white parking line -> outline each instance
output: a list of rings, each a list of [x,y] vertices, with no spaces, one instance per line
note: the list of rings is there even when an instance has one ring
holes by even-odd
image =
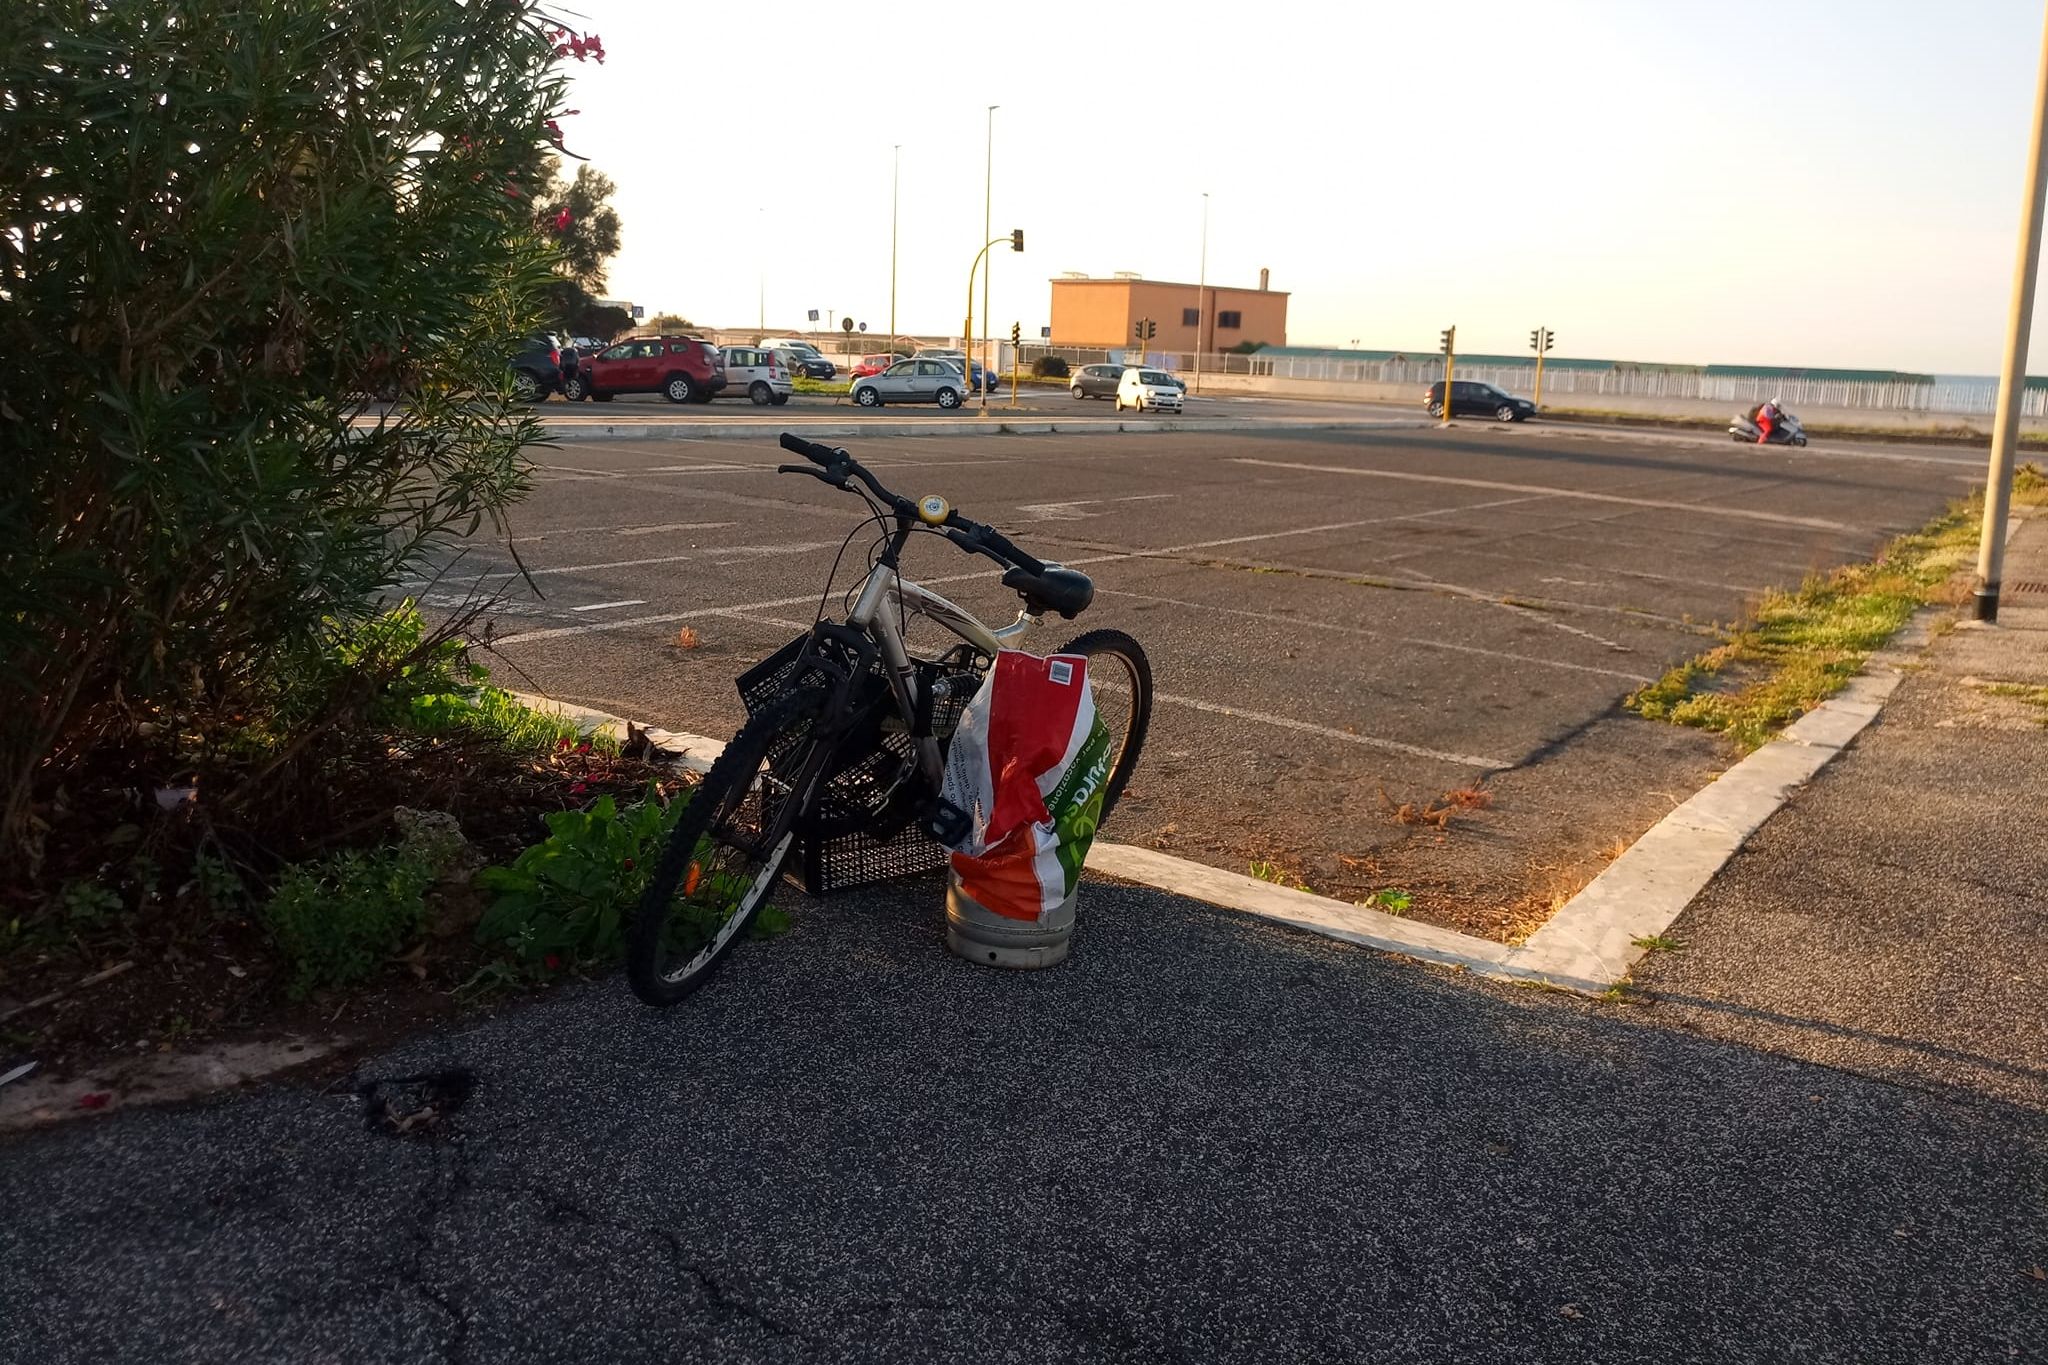
[[[645,599],[624,599],[614,601],[582,605],[570,608],[574,612],[586,612],[604,610],[636,605],[645,605]]]
[[[1249,457],[1233,457],[1233,462],[1257,466],[1297,471],[1328,473],[1525,493],[1540,496],[1600,502],[1651,509],[1675,511],[1846,533],[1852,528],[1832,520],[1682,501],[1640,498],[1572,489],[1410,472],[1263,460]]]
[[[1656,678],[1636,673],[1427,638],[1393,636],[1366,628],[1273,613],[1226,607],[1180,599],[1122,590],[1098,588],[1098,596],[1112,596],[1183,607],[1202,612],[1245,617],[1283,628],[1299,627],[1380,640],[1396,645],[1445,651],[1608,677],[1639,684],[1652,683]]]
[[[1446,752],[1262,712],[1243,709],[1176,694],[1155,691],[1153,699],[1206,712],[1317,735],[1347,743],[1389,751],[1451,764],[1489,770],[1504,770],[1515,765],[1505,760]]]

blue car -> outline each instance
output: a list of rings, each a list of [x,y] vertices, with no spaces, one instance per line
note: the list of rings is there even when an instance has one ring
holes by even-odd
[[[942,360],[958,368],[965,362],[970,368],[970,388],[976,391],[986,391],[989,387],[989,379],[979,361],[969,361],[960,350],[939,350],[929,349],[918,351],[918,357]]]

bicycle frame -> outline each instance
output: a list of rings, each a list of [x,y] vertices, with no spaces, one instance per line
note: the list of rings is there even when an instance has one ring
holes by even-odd
[[[895,565],[886,561],[873,566],[847,622],[873,639],[888,669],[894,699],[906,726],[913,729],[919,703],[917,674],[904,640],[905,612],[920,613],[938,622],[977,650],[991,657],[1037,625],[1038,618],[1023,610],[1008,626],[991,629],[967,610],[939,594],[902,577]],[[943,778],[943,760],[937,740],[929,734],[915,739],[921,772],[936,791]]]

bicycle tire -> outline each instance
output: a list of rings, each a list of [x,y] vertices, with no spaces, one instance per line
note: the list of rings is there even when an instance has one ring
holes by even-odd
[[[636,908],[626,936],[627,977],[634,994],[647,1005],[665,1008],[678,1004],[706,983],[722,966],[771,895],[795,835],[805,801],[795,794],[783,797],[759,829],[741,832],[741,806],[759,789],[764,810],[768,788],[763,776],[779,767],[801,780],[810,763],[808,729],[792,737],[789,732],[816,720],[826,701],[822,692],[806,688],[762,709],[746,722],[704,776],[674,826],[660,862]],[[685,887],[686,872],[701,870],[700,846],[708,839],[717,848],[760,853],[760,865],[750,870],[751,881],[703,946],[678,968],[666,969],[664,951],[678,907],[677,891],[695,895],[695,878]],[[792,740],[777,757],[778,740]]]
[[[1133,697],[1123,739],[1104,787],[1101,821],[1106,821],[1123,793],[1138,760],[1148,730],[1153,700],[1153,682],[1149,661],[1142,647],[1129,634],[1111,627],[1084,632],[1052,652],[1060,654],[1079,654],[1088,658],[1090,682],[1098,686],[1107,681],[1113,690],[1120,683],[1099,677],[1098,659],[1114,659],[1126,675],[1122,682],[1128,685]],[[1098,714],[1105,712],[1098,698]]]

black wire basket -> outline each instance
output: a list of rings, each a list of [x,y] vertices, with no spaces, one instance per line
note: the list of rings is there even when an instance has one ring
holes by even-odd
[[[813,896],[935,871],[947,865],[947,850],[918,830],[912,817],[920,788],[915,770],[915,740],[903,729],[880,658],[861,655],[848,641],[816,633],[799,637],[737,678],[738,691],[750,716],[760,713],[796,689],[825,681],[849,680],[854,721],[837,748],[817,803],[797,835],[789,872]],[[966,706],[979,687],[986,661],[964,646],[936,660],[913,660],[919,676],[920,725],[947,746]],[[806,736],[800,732],[770,747],[771,768]]]

